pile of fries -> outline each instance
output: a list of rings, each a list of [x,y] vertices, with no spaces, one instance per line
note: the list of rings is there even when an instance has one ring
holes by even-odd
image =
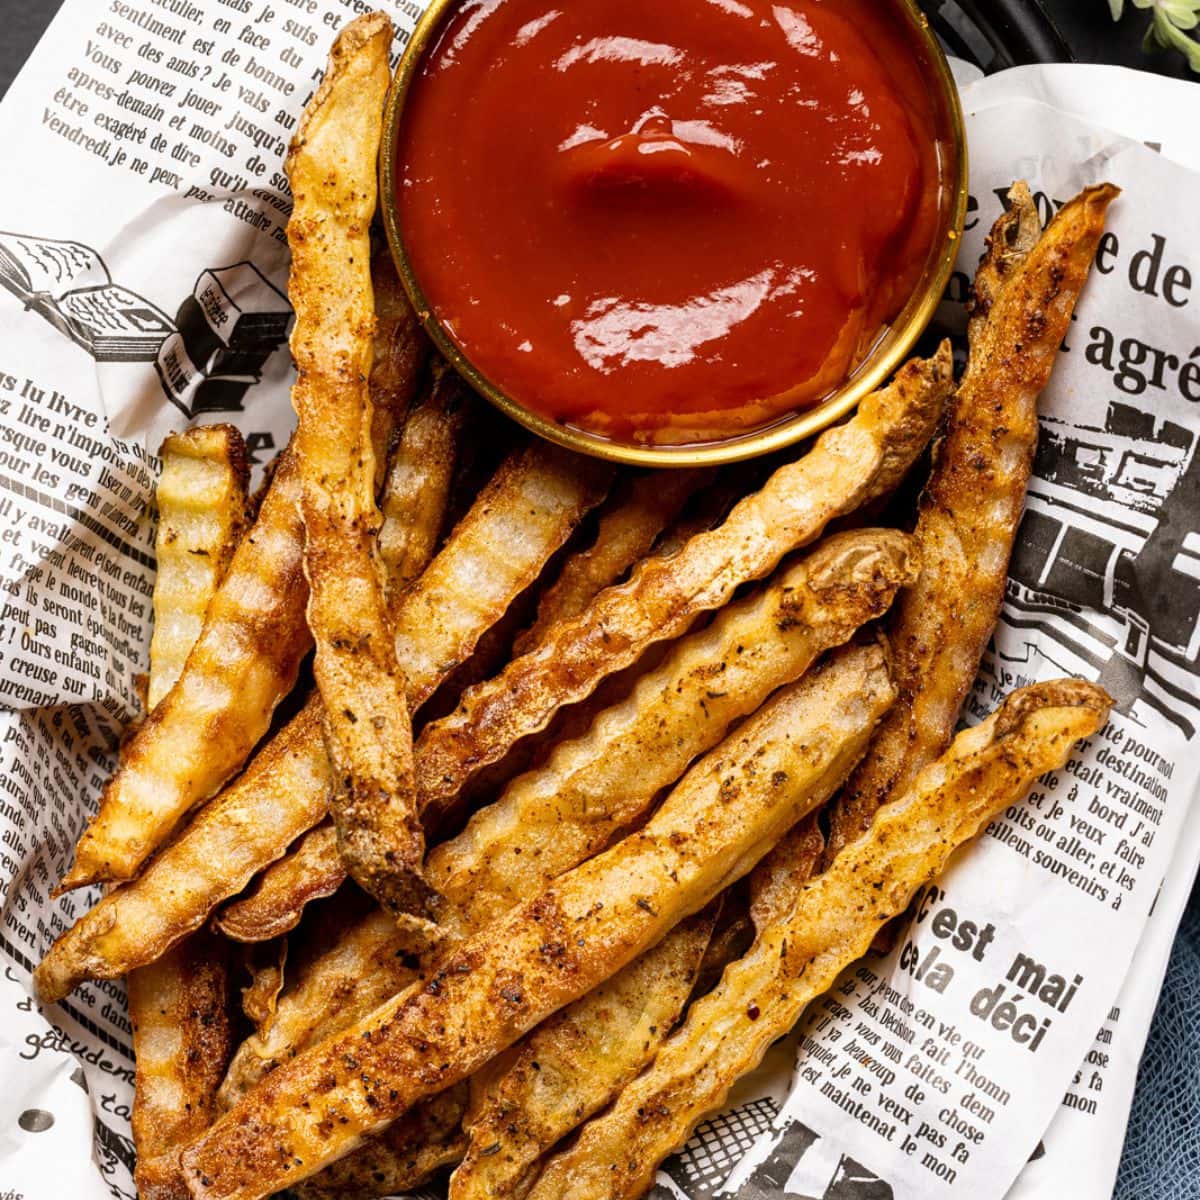
[[[1106,721],[1110,698],[1083,680],[1039,684],[1009,696],[982,726],[952,734],[998,614],[1036,441],[1037,407],[1116,191],[1096,186],[1068,203],[1044,232],[1027,189],[1016,184],[976,276],[966,369],[956,386],[949,347],[908,364],[848,420],[785,459],[711,472],[624,473],[504,429],[425,348],[387,258],[369,253],[391,25],[375,13],[345,28],[291,150],[296,437],[252,500],[238,433],[222,425],[174,435],[164,444],[149,715],[129,740],[62,887],[110,884],[102,899],[50,948],[35,977],[41,999],[55,1002],[84,980],[128,977],[137,1062],[134,1132],[142,1197],[251,1200],[291,1188],[302,1197],[366,1197],[414,1188],[447,1169],[452,1200],[640,1197],[658,1166],[964,843]],[[914,514],[892,496],[932,441],[932,461]]]

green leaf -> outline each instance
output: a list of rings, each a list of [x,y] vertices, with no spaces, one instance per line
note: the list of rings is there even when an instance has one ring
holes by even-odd
[[[1109,5],[1113,21],[1120,21],[1124,8],[1124,0],[1109,0]]]

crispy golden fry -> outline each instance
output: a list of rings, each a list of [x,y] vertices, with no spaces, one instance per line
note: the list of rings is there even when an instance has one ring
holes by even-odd
[[[323,81],[307,107],[289,152],[286,170],[295,201],[287,232],[292,256],[289,290],[296,316],[290,344],[299,374],[291,396],[298,420],[295,442],[305,533],[304,568],[309,583],[308,622],[316,643],[314,672],[324,709],[323,728],[336,783],[331,805],[341,853],[353,878],[369,893],[396,910],[414,905],[424,847],[412,783],[411,734],[404,682],[388,630],[373,549],[380,518],[375,502],[374,412],[368,386],[376,315],[371,284],[369,228],[376,204],[376,164],[392,34],[391,22],[380,12],[354,19],[337,37]]]
[[[137,1157],[135,1179],[141,1200],[189,1200],[178,1162],[178,1151],[210,1124],[215,1115],[215,1096],[232,1046],[226,944],[203,930],[165,954],[159,961],[132,974],[129,981],[129,998],[136,1066],[132,1130]]]
[[[515,657],[532,650],[557,623],[577,617],[601,590],[620,580],[633,565],[648,554],[663,529],[677,516],[692,494],[711,483],[714,472],[699,469],[648,472],[634,478],[620,496],[615,497],[601,514],[595,542],[566,560],[557,579],[542,595],[534,624],[514,642],[513,653]]]
[[[246,526],[248,467],[244,442],[236,428],[227,424],[193,428],[167,437],[159,450],[164,464],[156,492],[159,521],[156,538],[157,571],[153,593],[154,619],[147,710],[152,709],[174,685],[202,628],[206,611]]]
[[[410,675],[410,702],[415,709],[474,648],[482,632],[501,619],[515,598],[536,579],[547,560],[566,540],[587,512],[602,500],[615,472],[611,466],[537,441],[505,461],[417,583],[402,596],[395,610],[396,651]]]
[[[1020,183],[1011,194],[1012,207],[995,225],[977,277],[969,362],[936,449],[932,472],[920,501],[916,532],[925,568],[919,582],[899,599],[891,634],[901,699],[882,727],[873,748],[848,783],[832,817],[827,861],[868,825],[879,806],[905,791],[917,773],[949,744],[961,705],[998,618],[1036,445],[1038,398],[1048,380],[1103,231],[1106,210],[1118,192],[1110,186],[1090,188],[1063,208],[1039,241],[1037,212],[1026,186]]]
[[[814,540],[828,522],[894,487],[927,443],[954,380],[948,343],[931,360],[906,364],[891,385],[866,399],[852,420],[823,434],[808,454],[776,471],[761,491],[740,502],[719,528],[696,537],[674,556],[646,558],[625,584],[604,590],[578,618],[557,626],[535,651],[512,662],[500,676],[467,690],[457,711],[425,728],[417,744],[416,775],[422,806],[445,808],[470,776],[501,758],[518,740],[541,730],[561,706],[585,698],[603,678],[633,663],[650,644],[683,634],[697,615],[725,603],[740,584],[766,576],[786,554]]]
[[[522,1196],[540,1156],[610,1101],[649,1062],[680,1016],[691,992],[720,907],[711,905],[702,913],[679,924],[661,941],[593,991],[551,1017],[523,1040],[473,1101],[465,1123],[470,1141],[466,1156],[450,1180],[449,1200],[493,1200]]]
[[[274,942],[258,944],[242,952],[250,982],[242,989],[242,1012],[258,1028],[270,1020],[276,1009],[278,999],[284,985],[288,951],[287,938],[281,938]]]
[[[383,522],[378,537],[378,553],[385,572],[387,602],[393,619],[406,587],[425,570],[437,547],[444,524],[461,441],[470,408],[466,387],[455,373],[440,362],[435,364],[430,390],[408,415],[388,466],[381,504]]]
[[[314,700],[259,752],[242,776],[195,816],[190,825],[131,884],[109,893],[56,941],[33,975],[38,994],[46,1003],[60,999],[85,978],[115,978],[154,960],[204,922],[217,905],[242,891],[258,871],[282,855],[293,840],[325,817],[328,804],[328,764],[320,734],[320,707]]]
[[[749,954],[727,969],[716,989],[693,1005],[682,1028],[668,1040],[650,1068],[623,1092],[611,1109],[584,1127],[576,1143],[549,1162],[528,1200],[633,1200],[646,1190],[660,1161],[683,1144],[701,1118],[721,1105],[734,1081],[757,1065],[770,1043],[793,1027],[808,1003],[827,989],[845,967],[863,954],[882,923],[905,909],[918,889],[938,875],[955,849],[975,836],[994,813],[1019,800],[1038,776],[1065,763],[1075,743],[1099,729],[1106,719],[1111,699],[1092,684],[1065,679],[1015,692],[986,723],[960,734],[944,757],[920,774],[904,797],[880,810],[869,833],[847,846],[825,873],[805,883],[818,847],[773,860],[759,898],[760,931]]]
[[[426,341],[399,279],[389,251],[384,249],[375,255],[371,265],[371,278],[376,317],[369,384],[372,418],[371,440],[375,459],[375,491],[383,488],[389,448],[395,431],[402,426],[414,396],[427,349]]]
[[[359,920],[336,944],[304,967],[279,998],[273,1018],[238,1047],[220,1090],[220,1107],[229,1108],[281,1062],[356,1022],[416,978],[406,938],[388,913],[378,910]]]
[[[877,720],[894,698],[883,651],[875,645],[844,650],[799,682],[784,689],[723,744],[690,770],[643,829],[555,881],[547,889],[471,939],[442,953],[432,977],[409,988],[348,1029],[274,1071],[183,1154],[185,1175],[196,1200],[254,1200],[302,1180],[346,1153],[418,1102],[464,1079],[555,1011],[584,995],[650,947],[683,917],[697,911],[755,864],[795,821],[826,800],[861,753]]]
[[[242,943],[263,942],[283,935],[297,927],[307,903],[333,895],[346,879],[346,869],[337,850],[336,832],[330,824],[323,824],[303,835],[287,854],[263,871],[253,891],[227,905],[214,919],[214,926],[229,938]]]
[[[376,1137],[294,1189],[299,1200],[366,1200],[371,1197],[390,1196],[408,1192],[421,1186],[439,1169],[457,1164],[465,1151],[466,1138],[461,1129],[461,1120],[466,1101],[466,1084],[460,1084],[414,1107]]]
[[[861,625],[885,612],[899,588],[914,581],[920,568],[907,536],[894,530],[865,530],[834,536],[759,592],[722,611],[707,628],[680,641],[657,669],[639,679],[628,699],[598,716],[588,732],[576,740],[559,744],[542,767],[513,781],[498,801],[476,813],[461,835],[431,850],[426,866],[426,880],[459,914],[437,906],[438,918],[451,928],[462,922],[478,928],[612,842],[613,836],[643,815],[661,789],[678,780],[694,757],[716,745],[732,721],[755,710],[776,688],[799,677],[822,652],[847,640]]]
[[[312,644],[304,618],[307,589],[302,568],[304,534],[298,511],[299,483],[290,454],[280,464],[255,522],[234,553],[227,572],[209,606],[203,628],[177,683],[152,712],[128,745],[119,768],[105,790],[98,813],[79,842],[75,863],[61,887],[68,889],[99,881],[129,879],[190,809],[213,795],[242,765],[268,727],[276,705],[294,684],[300,663]]]

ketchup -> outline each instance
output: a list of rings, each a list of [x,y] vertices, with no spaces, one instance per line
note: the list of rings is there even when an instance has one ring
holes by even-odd
[[[891,0],[467,0],[448,21],[411,84],[398,137],[398,222],[414,273],[449,336],[492,384],[542,416],[626,441],[670,443],[701,441],[746,430],[818,401],[843,381],[912,292],[937,234],[940,197],[938,139],[948,136],[912,37]]]

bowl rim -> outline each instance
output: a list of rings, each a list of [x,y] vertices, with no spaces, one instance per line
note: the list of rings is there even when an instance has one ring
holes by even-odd
[[[438,319],[413,269],[401,233],[395,189],[400,124],[410,86],[442,26],[463,0],[431,0],[403,51],[394,72],[385,107],[382,144],[379,159],[379,195],[385,233],[394,265],[419,321],[441,355],[485,399],[528,430],[549,441],[590,456],[639,467],[693,467],[734,463],[784,449],[819,433],[849,415],[867,395],[879,388],[905,361],[941,303],[961,245],[968,203],[968,154],[962,105],[949,63],[927,17],[914,0],[892,0],[917,39],[932,70],[933,83],[949,116],[948,145],[955,161],[938,182],[952,192],[946,205],[948,221],[939,228],[941,244],[932,246],[922,276],[905,306],[848,379],[818,404],[756,428],[705,442],[657,445],[627,443],[550,419],[530,410],[491,381],[469,360]]]

